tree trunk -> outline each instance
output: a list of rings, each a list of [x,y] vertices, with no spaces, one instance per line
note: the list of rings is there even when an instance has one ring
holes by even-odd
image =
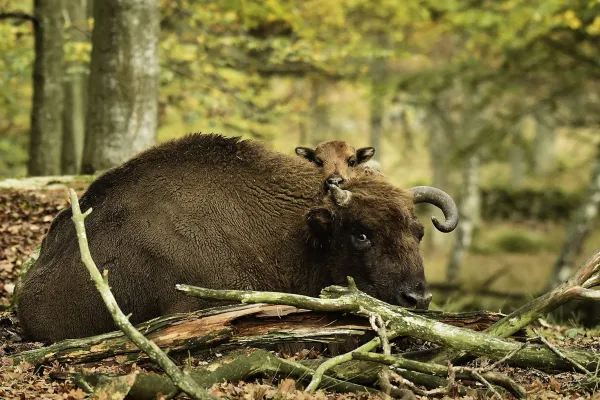
[[[459,281],[460,267],[463,261],[464,256],[470,247],[479,212],[480,205],[479,186],[479,154],[476,152],[469,156],[464,166],[462,187],[461,200],[459,207],[460,221],[450,259],[446,272],[446,282],[452,284]]]
[[[118,165],[154,143],[157,129],[159,64],[158,60],[159,4],[158,0],[134,0],[127,2],[116,0],[94,1],[94,15],[95,21],[92,39],[92,50],[86,122],[86,134],[82,167],[83,173],[91,173]]]
[[[387,91],[385,84],[385,62],[381,60],[378,60],[371,65],[371,82],[370,105],[370,126],[371,144],[376,150],[374,158],[377,161],[381,164],[382,160],[381,157],[383,149],[381,143],[382,143],[383,129],[383,121],[385,113],[385,99]]]
[[[570,220],[565,241],[562,246],[560,254],[554,265],[552,273],[547,283],[546,289],[550,290],[566,280],[571,274],[571,270],[577,256],[579,255],[584,243],[588,236],[598,213],[598,208],[600,204],[600,146],[598,146],[594,170],[593,170],[587,194],[583,204],[580,207],[573,215]]]
[[[63,63],[64,56],[63,43],[64,23],[62,1],[34,0],[34,15],[37,21],[35,28],[35,61],[33,71],[33,97],[31,117],[31,126],[28,169],[28,175],[32,176],[53,175],[59,175],[61,166],[63,91],[62,87],[64,70]]]
[[[62,149],[61,170],[62,174],[69,175],[74,175],[79,173],[83,149],[85,126],[85,81],[87,77],[81,72],[74,72],[64,84],[63,134]],[[65,6],[65,14],[68,18],[68,23],[72,26],[71,31],[72,41],[79,42],[87,42],[88,38],[82,30],[83,27],[87,26],[87,0],[69,0]]]
[[[555,120],[551,114],[536,117],[536,135],[534,141],[534,173],[539,176],[550,173],[556,165],[556,131]]]
[[[432,173],[432,185],[440,189],[447,191],[449,170],[446,168],[449,149],[447,143],[447,139],[446,134],[438,123],[435,122],[429,125],[429,144],[430,162]],[[429,237],[428,244],[437,249],[446,239],[445,234],[434,229],[431,229],[426,237]],[[440,215],[440,210],[433,206],[429,206],[429,211],[433,215]]]
[[[324,81],[317,77],[310,77],[310,84],[311,95],[310,100],[310,111],[312,122],[312,128],[309,137],[310,141],[314,147],[321,142],[329,139],[330,129],[329,112],[329,108],[325,98],[326,87]]]
[[[523,148],[521,127],[521,123],[514,128],[513,139],[510,149],[510,168],[511,173],[510,177],[511,181],[511,186],[514,188],[519,188],[522,184],[525,173],[525,154]]]

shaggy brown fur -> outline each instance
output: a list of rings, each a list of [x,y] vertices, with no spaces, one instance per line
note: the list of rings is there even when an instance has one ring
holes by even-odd
[[[101,271],[107,268],[113,293],[125,313],[132,313],[131,322],[138,323],[167,313],[184,312],[215,304],[176,293],[175,284],[183,283],[218,289],[238,289],[279,291],[316,296],[323,287],[333,284],[346,284],[346,276],[353,276],[359,288],[381,299],[395,304],[414,305],[406,294],[425,294],[426,284],[419,244],[424,229],[414,215],[411,194],[369,176],[353,178],[345,188],[353,193],[350,203],[343,207],[336,205],[331,194],[323,195],[321,170],[304,159],[277,153],[256,142],[205,134],[193,134],[155,147],[101,176],[92,183],[80,201],[82,211],[93,208],[86,225],[91,253]],[[58,214],[43,242],[40,257],[32,267],[19,290],[18,315],[28,339],[48,341],[87,336],[115,330],[113,322],[81,261],[70,208]]]
[[[338,185],[350,179],[352,175],[356,175],[354,168],[369,161],[375,153],[374,147],[366,147],[356,150],[346,142],[342,141],[326,141],[319,144],[314,150],[306,147],[299,147],[295,148],[296,154],[307,159],[322,168],[323,173],[326,184],[334,184]]]

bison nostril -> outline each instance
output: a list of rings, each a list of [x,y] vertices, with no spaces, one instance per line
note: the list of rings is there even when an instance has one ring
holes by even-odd
[[[326,180],[328,185],[334,185],[338,186],[344,182],[343,178],[339,177],[331,177]]]
[[[430,303],[433,295],[429,292],[421,294],[410,292],[405,293],[400,293],[400,304],[405,307],[411,308],[422,309],[427,309]]]

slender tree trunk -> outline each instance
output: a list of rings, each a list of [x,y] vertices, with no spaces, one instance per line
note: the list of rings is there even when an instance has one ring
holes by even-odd
[[[556,163],[556,131],[555,120],[552,115],[547,114],[536,118],[536,134],[534,142],[534,171],[537,176],[547,174],[552,171]]]
[[[550,290],[566,280],[571,274],[571,270],[576,258],[580,253],[584,243],[588,236],[598,212],[600,201],[600,146],[598,146],[595,165],[591,178],[587,194],[583,204],[580,207],[572,216],[568,226],[567,235],[559,256],[554,265],[552,273],[547,283],[546,290]]]
[[[76,72],[71,75],[69,79],[64,82],[63,134],[61,168],[62,174],[72,175],[79,173],[82,158],[85,127],[85,81],[87,77],[81,72]],[[87,26],[87,0],[69,0],[65,5],[65,14],[68,19],[68,25],[72,25],[71,34],[72,40],[76,42],[87,42],[88,38],[82,29]]]
[[[159,0],[131,0],[126,2],[122,0],[94,1],[94,29],[92,37],[93,50],[92,50],[86,122],[86,134],[82,167],[83,172],[88,173],[113,167],[122,163],[132,156],[152,145],[156,135],[158,110],[158,80],[159,74],[158,51],[159,21]]]
[[[510,156],[511,186],[514,188],[519,188],[522,184],[525,173],[525,154],[523,149],[522,126],[520,123],[515,126],[512,139],[513,139],[510,149]]]
[[[60,174],[62,141],[63,77],[64,70],[63,63],[64,56],[63,45],[64,22],[62,0],[34,0],[34,15],[37,21],[35,28],[35,60],[33,72],[33,100],[32,104],[28,172],[29,176],[54,175]]]
[[[430,162],[432,173],[432,185],[443,190],[447,190],[448,182],[448,176],[447,161],[448,155],[447,134],[438,123],[435,122],[429,126],[429,144]],[[428,244],[435,248],[439,247],[445,239],[445,234],[434,229],[431,229],[428,235],[429,239]],[[431,205],[429,209],[432,215],[439,214],[439,210]]]
[[[371,144],[376,150],[374,158],[377,161],[381,164],[382,160],[381,157],[383,150],[381,145],[383,133],[383,121],[385,113],[385,98],[387,93],[387,89],[385,83],[385,71],[386,67],[385,62],[379,60],[371,65],[371,83],[370,106],[370,126]]]
[[[312,122],[312,128],[310,134],[310,140],[313,145],[316,145],[321,142],[329,139],[330,128],[329,113],[329,108],[325,98],[326,89],[325,82],[321,79],[317,77],[310,77],[310,84],[311,93],[310,102],[310,111]]]
[[[463,176],[461,199],[459,206],[460,223],[457,228],[457,232],[449,263],[446,272],[446,282],[451,284],[459,281],[459,275],[464,256],[470,247],[473,235],[478,219],[478,215],[480,207],[479,182],[479,169],[480,159],[479,154],[476,152],[469,156],[464,167]]]

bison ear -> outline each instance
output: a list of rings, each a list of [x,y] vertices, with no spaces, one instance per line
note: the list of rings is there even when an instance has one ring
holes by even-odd
[[[310,232],[313,237],[319,241],[327,237],[331,229],[333,221],[333,216],[332,212],[328,209],[323,207],[319,207],[310,209],[306,215],[306,219]]]
[[[315,160],[315,152],[313,149],[306,147],[296,147],[295,151],[297,155],[298,155],[312,162],[316,161]]]
[[[365,148],[361,148],[356,151],[357,163],[360,164],[364,163],[368,161],[372,158],[375,153],[375,149],[372,147],[363,147]]]

